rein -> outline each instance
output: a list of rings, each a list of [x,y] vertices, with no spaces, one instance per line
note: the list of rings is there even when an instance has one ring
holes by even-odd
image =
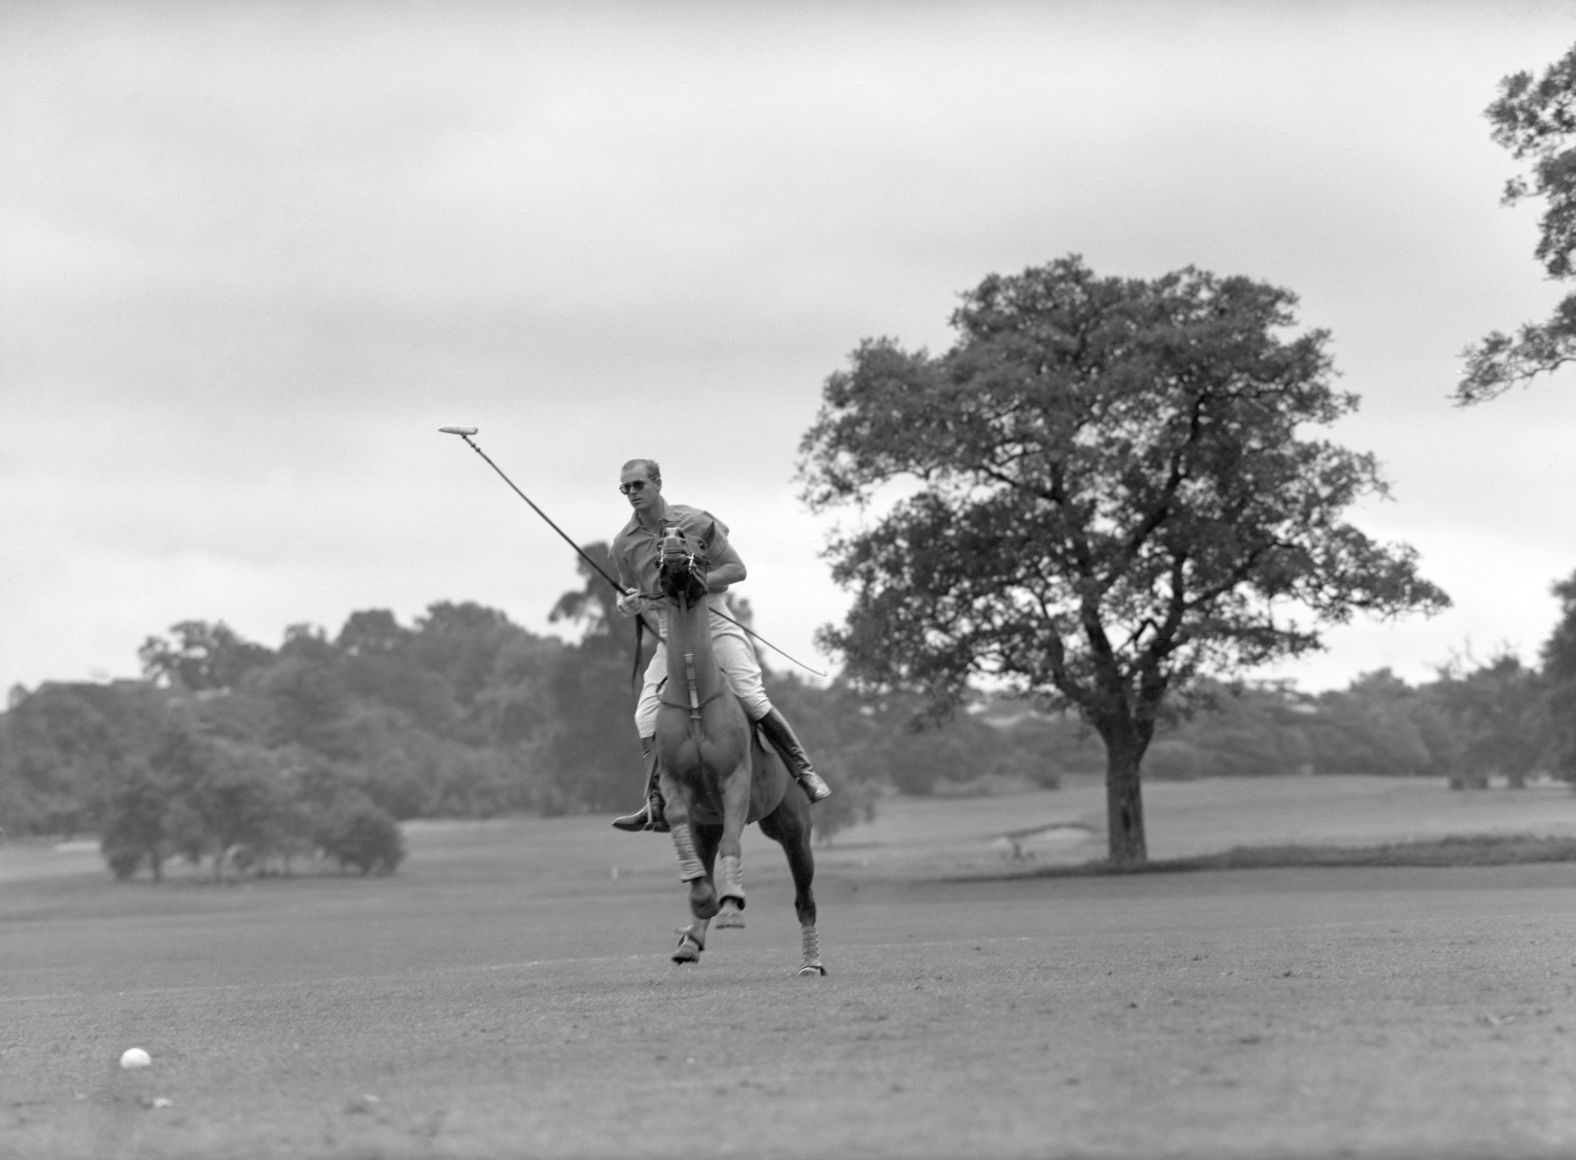
[[[741,629],[747,635],[786,659],[793,664],[816,676],[825,678],[827,674],[804,663],[771,642],[749,627],[727,613],[713,607],[708,611]],[[635,676],[639,676],[639,662],[644,631],[648,628],[643,616],[636,619],[636,638],[634,672]],[[658,592],[637,594],[643,598],[650,600],[665,599],[665,594]],[[652,629],[653,634],[661,640],[660,633]]]

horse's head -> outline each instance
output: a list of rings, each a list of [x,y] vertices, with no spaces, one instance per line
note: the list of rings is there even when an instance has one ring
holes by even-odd
[[[707,571],[709,564],[709,550],[715,527],[714,522],[696,537],[692,538],[676,525],[665,527],[659,557],[659,586],[664,595],[683,607],[689,607],[705,599],[707,592]]]

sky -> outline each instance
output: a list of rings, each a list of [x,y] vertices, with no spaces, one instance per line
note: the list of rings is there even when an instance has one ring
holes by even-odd
[[[1379,458],[1392,493],[1351,515],[1373,537],[1417,549],[1421,573],[1454,597],[1450,612],[1332,628],[1320,655],[1253,673],[1321,692],[1383,667],[1419,683],[1445,664],[1512,650],[1533,663],[1559,612],[1549,586],[1576,572],[1576,381],[1562,373],[1473,409],[1450,404],[1465,346],[1544,315],[1563,294],[1533,259],[1540,205],[1500,205],[1517,162],[1491,139],[1483,112],[1507,73],[1542,70],[1576,40],[1576,2],[932,3],[85,3],[2,0],[0,21],[0,688],[138,675],[137,647],[183,620],[223,621],[243,637],[275,648],[295,624],[337,633],[351,612],[386,608],[410,626],[435,602],[477,600],[535,633],[575,634],[547,613],[579,580],[571,549],[444,425],[476,425],[476,444],[577,543],[611,539],[628,514],[615,485],[626,458],[658,458],[668,499],[708,508],[727,523],[751,576],[742,586],[763,637],[820,671],[835,669],[813,636],[849,606],[821,552],[837,517],[809,513],[794,481],[801,439],[816,418],[824,382],[866,337],[944,352],[959,295],[983,280],[1077,253],[1099,275],[1152,278],[1187,266],[1274,283],[1299,295],[1299,327],[1327,329],[1340,386],[1363,400],[1328,436]]]

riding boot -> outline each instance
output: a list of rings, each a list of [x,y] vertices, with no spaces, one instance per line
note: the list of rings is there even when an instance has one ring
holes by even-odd
[[[757,723],[773,746],[788,765],[790,770],[813,804],[830,796],[831,790],[815,770],[810,758],[787,721],[774,706]]]
[[[615,818],[612,823],[615,828],[633,832],[644,831],[669,832],[670,828],[665,818],[664,799],[660,791],[658,761],[653,738],[643,738],[641,742],[642,754],[647,773],[645,805],[636,813]]]

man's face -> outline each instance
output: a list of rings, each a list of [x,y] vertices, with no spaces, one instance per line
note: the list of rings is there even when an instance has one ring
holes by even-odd
[[[661,489],[661,484],[646,477],[644,466],[637,466],[623,472],[621,476],[620,490],[625,494],[631,507],[638,513],[645,514],[657,508]]]

